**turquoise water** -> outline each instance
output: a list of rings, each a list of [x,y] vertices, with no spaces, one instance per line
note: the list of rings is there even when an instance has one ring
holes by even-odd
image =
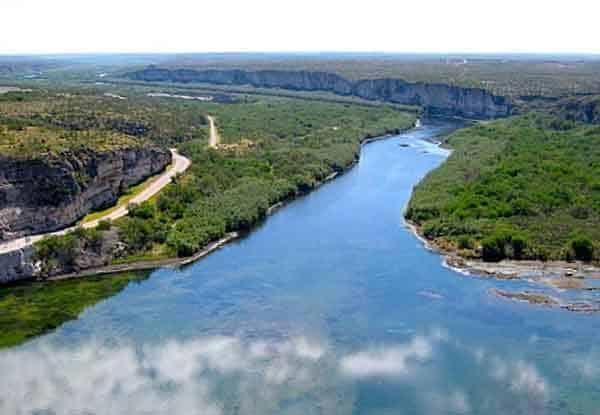
[[[402,212],[413,186],[429,171],[439,165],[448,154],[424,140],[454,127],[438,120],[418,130],[364,146],[360,163],[345,175],[281,209],[250,235],[183,269],[160,269],[143,282],[131,284],[121,293],[85,311],[80,318],[22,346],[0,352],[0,414],[337,414],[600,414],[600,317],[501,300],[488,292],[493,288],[540,288],[525,282],[510,282],[466,277],[443,267],[439,256],[426,250],[403,225]]]

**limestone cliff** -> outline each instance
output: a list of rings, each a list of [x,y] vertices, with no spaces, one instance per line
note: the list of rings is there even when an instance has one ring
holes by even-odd
[[[34,275],[36,268],[33,261],[34,249],[31,245],[24,248],[6,253],[0,254],[0,284],[8,283],[30,278]]]
[[[589,95],[591,96],[576,97],[572,97],[561,100],[551,108],[551,112],[568,120],[589,123],[600,124],[600,96],[596,95]]]
[[[472,118],[494,118],[511,115],[512,104],[504,97],[494,95],[485,90],[477,88],[466,88],[442,84],[424,83],[411,83],[398,79],[378,79],[350,81],[336,74],[323,72],[264,70],[259,71],[229,70],[211,70],[173,69],[150,66],[145,69],[125,74],[128,79],[155,82],[175,82],[184,83],[197,82],[230,85],[250,85],[255,87],[310,91],[325,91],[347,96],[354,96],[369,100],[377,100],[400,104],[421,106],[433,113],[447,115],[454,115]]]
[[[103,152],[81,151],[43,159],[28,160],[0,157],[0,240],[7,240],[26,235],[42,233],[57,230],[72,224],[91,211],[115,203],[119,194],[131,186],[164,169],[171,162],[171,155],[169,151],[150,146],[151,147],[135,147]]]

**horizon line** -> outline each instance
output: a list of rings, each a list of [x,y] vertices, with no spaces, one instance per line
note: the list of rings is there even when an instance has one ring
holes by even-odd
[[[501,56],[505,55],[520,56],[558,56],[581,57],[600,57],[600,52],[575,52],[555,51],[551,52],[533,51],[456,51],[354,51],[332,50],[310,51],[312,50],[298,51],[285,51],[287,50],[275,51],[253,50],[251,51],[88,51],[66,52],[0,52],[0,57],[25,57],[36,56],[40,57],[49,56],[95,56],[102,55],[106,56],[123,55],[139,56],[142,55],[161,55],[165,56],[172,55],[300,55],[399,55],[430,56]]]

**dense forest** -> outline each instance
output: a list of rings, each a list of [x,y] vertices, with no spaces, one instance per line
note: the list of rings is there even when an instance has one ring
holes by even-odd
[[[477,125],[454,133],[445,141],[454,151],[446,163],[431,173],[416,187],[406,213],[408,219],[420,226],[423,234],[440,246],[459,250],[463,255],[481,257],[492,262],[506,258],[521,259],[575,259],[588,261],[600,259],[600,128],[545,115],[529,114],[521,117]]]

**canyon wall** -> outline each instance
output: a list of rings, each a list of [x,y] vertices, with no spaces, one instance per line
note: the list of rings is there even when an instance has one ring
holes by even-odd
[[[576,97],[572,97],[561,100],[552,106],[551,112],[567,120],[596,124],[600,124],[600,95],[589,95],[591,96]]]
[[[361,80],[352,82],[338,75],[324,72],[267,70],[249,71],[233,69],[229,70],[211,70],[173,69],[151,66],[142,70],[131,72],[124,75],[128,79],[151,82],[204,83],[227,85],[247,85],[263,88],[277,88],[302,91],[324,91],[346,96],[355,96],[363,99],[409,105],[422,106],[432,114],[459,116],[470,118],[492,118],[508,116],[512,111],[512,104],[504,97],[494,95],[484,89],[460,87],[434,83],[412,83],[397,79],[381,79]]]
[[[91,211],[114,204],[121,193],[131,186],[163,170],[171,161],[170,151],[154,147],[136,147],[104,152],[83,151],[46,159],[25,160],[0,157],[0,240],[8,240],[27,235],[43,233],[57,230],[73,224]]]

